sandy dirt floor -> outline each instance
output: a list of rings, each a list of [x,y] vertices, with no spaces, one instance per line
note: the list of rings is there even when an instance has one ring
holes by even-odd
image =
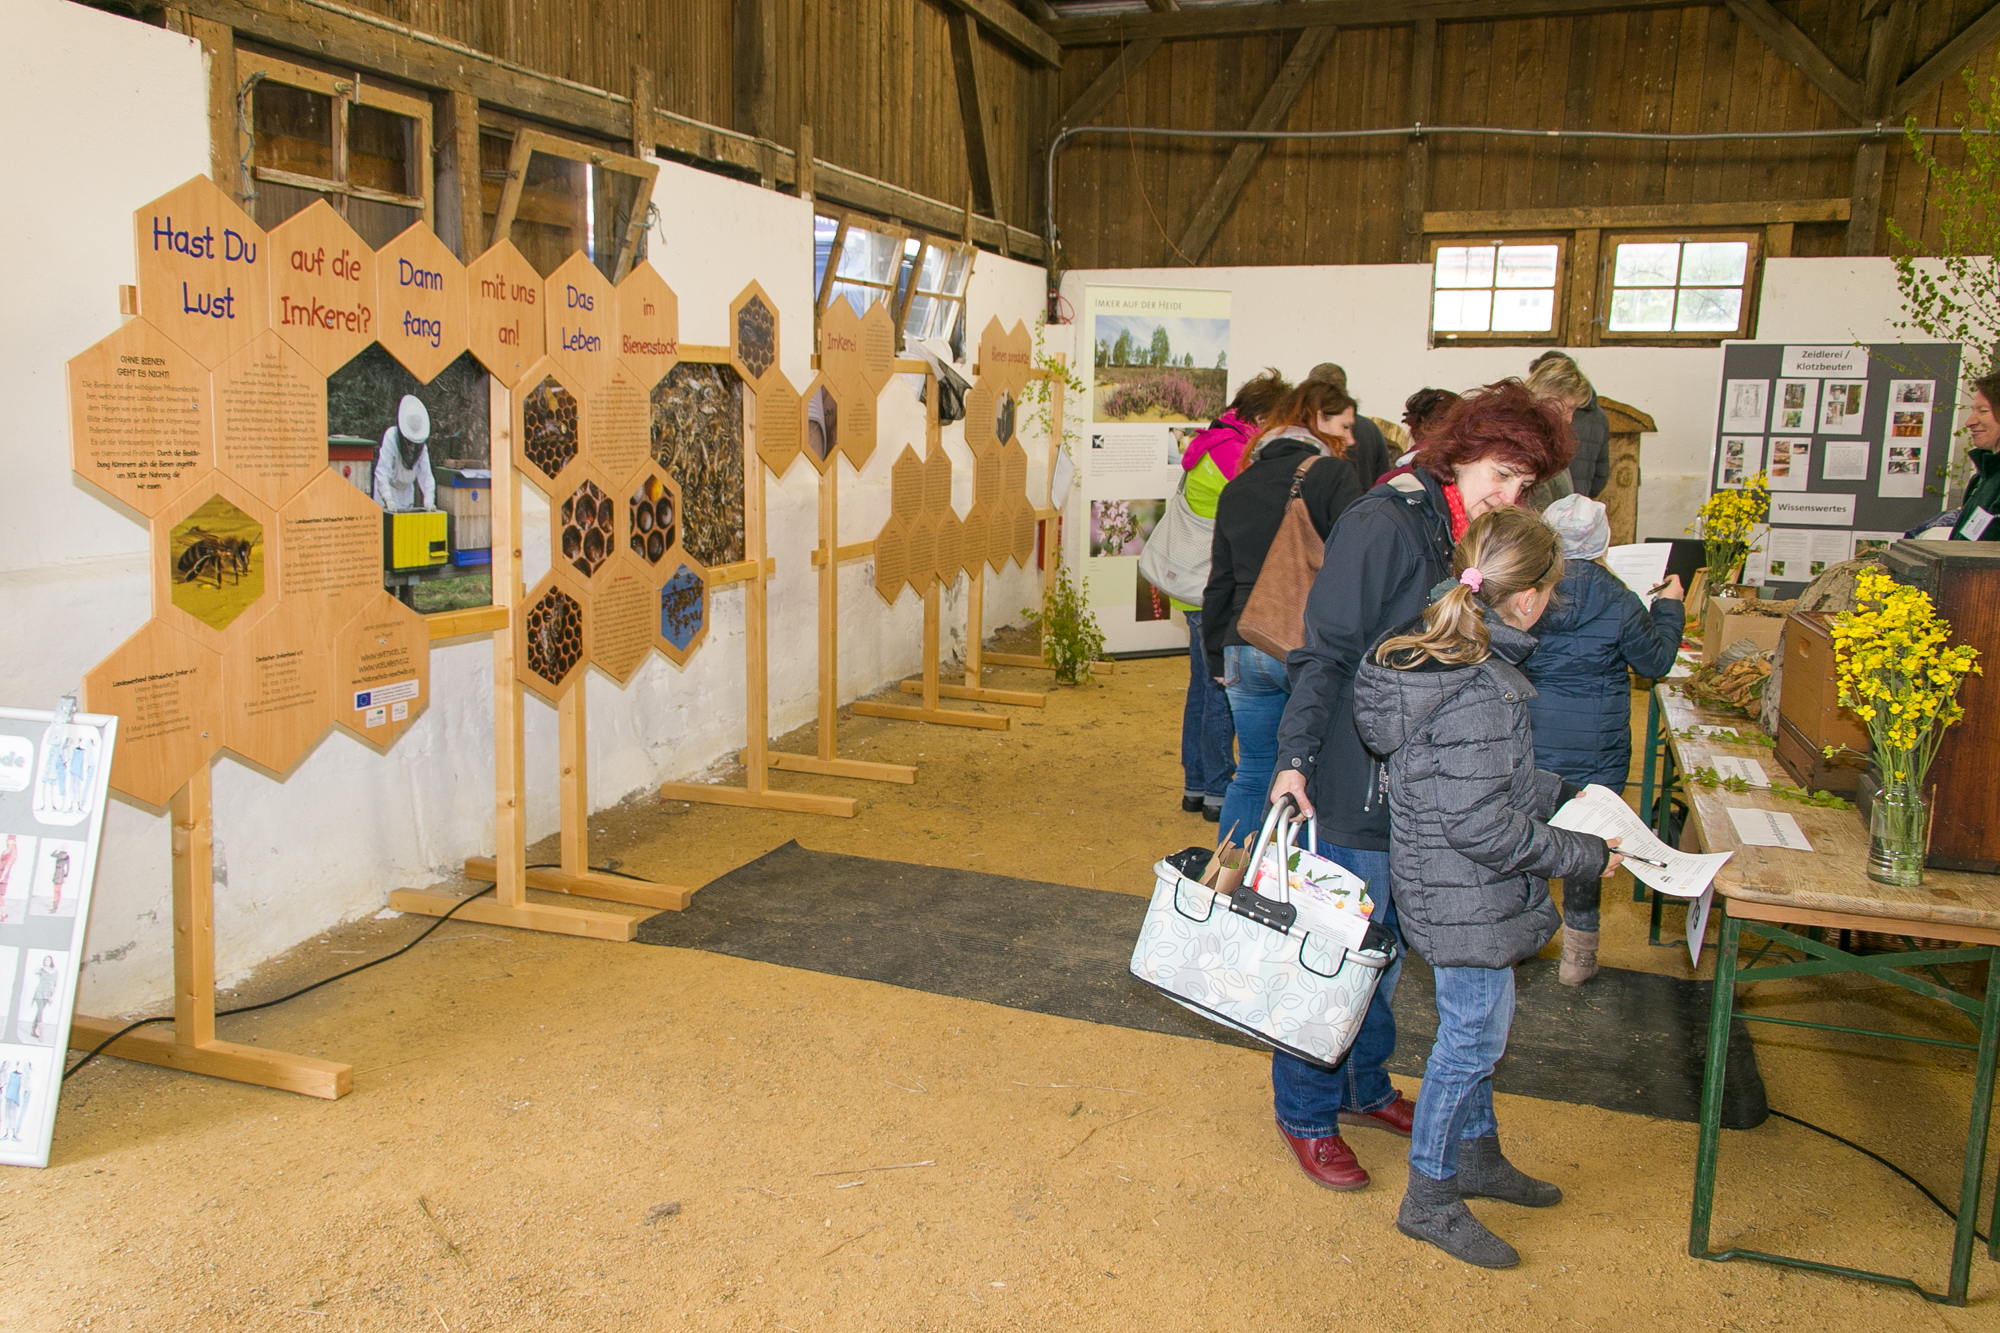
[[[593,942],[450,922],[406,957],[268,1012],[221,1021],[222,1037],[352,1062],[355,1093],[332,1104],[104,1059],[66,1086],[50,1169],[0,1173],[0,1330],[860,1329],[1667,1329],[1994,1329],[2000,1268],[1977,1252],[1971,1309],[1942,1309],[1904,1291],[1759,1265],[1698,1263],[1685,1255],[1695,1127],[1516,1096],[1499,1099],[1508,1153],[1567,1192],[1551,1211],[1473,1205],[1525,1258],[1515,1271],[1475,1271],[1394,1232],[1406,1144],[1377,1130],[1351,1132],[1374,1185],[1349,1196],[1320,1191],[1297,1171],[1272,1125],[1267,1057],[1210,1042],[1130,1031],[691,951]],[[1176,659],[1127,664],[1092,688],[1057,691],[1001,734],[864,719],[842,721],[843,753],[921,766],[915,788],[780,776],[780,786],[861,796],[860,817],[842,821],[640,800],[593,817],[594,853],[638,874],[699,884],[794,837],[809,847],[1143,894],[1161,852],[1213,838],[1213,827],[1179,811],[1178,726],[1188,668]],[[1778,1120],[1725,1138],[1716,1239],[1944,1280],[1950,1224],[1911,1188],[1850,1150]],[[1767,1027],[1755,1033],[1772,1104],[1872,1146],[1953,1198],[1972,1075],[1966,1053]],[[1963,1041],[1971,1025],[1886,987],[1847,980],[1776,988],[1752,1003],[1787,1016],[1878,1023]],[[429,923],[407,916],[335,929],[263,969],[223,1003],[272,997],[401,944]],[[1685,949],[1652,949],[1626,879],[1607,885],[1606,962],[1687,976]],[[1046,674],[995,670],[990,684],[1036,689]]]

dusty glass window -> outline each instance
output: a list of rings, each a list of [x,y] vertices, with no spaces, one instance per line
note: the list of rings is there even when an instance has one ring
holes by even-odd
[[[646,220],[658,164],[524,129],[512,139],[494,203],[494,235],[505,234],[544,277],[579,249],[613,283],[619,282],[642,255]],[[501,141],[482,133],[482,187],[492,175],[489,144]]]
[[[1759,237],[1753,233],[1710,236],[1632,236],[1615,238],[1610,241],[1609,280],[1604,312],[1604,337],[1644,340],[1681,339],[1717,340],[1748,335]]]
[[[250,54],[239,55],[251,137],[248,168],[251,213],[267,230],[323,198],[374,248],[383,245],[414,222],[431,218],[430,144],[431,116],[428,102],[368,84],[361,76],[341,77]]]
[[[1431,327],[1435,339],[1442,341],[1469,338],[1503,340],[1552,335],[1558,327],[1566,245],[1562,239],[1521,238],[1504,240],[1453,239],[1432,241],[1433,285]]]

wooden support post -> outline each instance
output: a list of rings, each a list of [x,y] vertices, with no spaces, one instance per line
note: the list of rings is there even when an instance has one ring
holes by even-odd
[[[982,681],[983,665],[982,653],[984,561],[968,577],[967,640],[963,686],[940,683],[934,665],[921,680],[903,680],[898,686],[903,693],[923,693],[932,698],[946,698],[1025,707],[1045,707],[1047,698],[1043,693],[985,688]],[[934,658],[938,646],[931,641],[929,648]],[[934,596],[939,586],[934,582],[930,591]],[[932,609],[927,601],[927,618]]]
[[[814,164],[815,160],[814,132],[812,124],[800,123],[796,153],[795,186],[798,197],[809,202],[813,199],[815,190]]]
[[[586,674],[577,679],[559,703],[559,820],[560,868],[567,875],[580,874],[588,868],[588,792],[586,731],[587,725]]]
[[[942,709],[938,704],[941,697],[966,698],[970,692],[965,687],[943,686],[939,680],[939,583],[933,578],[926,586],[924,602],[923,642],[923,670],[920,681],[903,681],[898,688],[922,695],[920,706],[884,704],[863,700],[853,703],[852,710],[859,715],[884,717],[891,719],[997,730],[1009,729],[1011,720],[1006,716],[966,711]]]
[[[983,636],[983,596],[985,564],[983,560],[968,576],[967,611],[967,631],[964,663],[965,667],[965,686],[976,689],[981,683]]]
[[[1402,259],[1409,263],[1423,262],[1426,258],[1423,214],[1429,203],[1431,172],[1427,141],[1421,134],[1412,136],[1405,149],[1405,183],[1403,221],[1404,239]],[[1414,23],[1408,90],[1408,123],[1420,126],[1430,123],[1434,114],[1434,80],[1436,60],[1437,22],[1434,18],[1419,18]]]
[[[739,132],[768,139],[774,135],[776,120],[777,51],[776,0],[733,0],[733,46],[732,127]]]
[[[475,259],[485,250],[485,229],[482,215],[481,172],[477,99],[461,85],[436,96],[439,123],[437,128],[438,174],[437,233],[467,264]]]
[[[1598,346],[1598,299],[1603,286],[1600,282],[1601,229],[1580,227],[1573,235],[1569,261],[1569,288],[1565,304],[1569,344],[1578,347]]]
[[[654,80],[651,70],[635,63],[632,68],[632,88],[631,101],[632,123],[630,143],[630,155],[643,160],[654,155],[658,142],[653,129],[653,112],[655,104]]]
[[[993,131],[980,58],[981,39],[977,19],[969,13],[946,14],[967,159],[967,170],[974,202],[980,212],[1002,221],[992,139]],[[1003,227],[1002,238],[1004,252],[1005,231]]]
[[[242,171],[234,33],[227,24],[190,15],[186,20],[189,34],[203,47],[207,62],[211,179],[235,201],[243,202],[246,184]]]
[[[212,769],[204,763],[170,801],[174,959],[174,1027],[141,1029],[109,1045],[106,1053],[125,1059],[328,1099],[340,1098],[352,1090],[352,1069],[347,1065],[215,1039]],[[126,1026],[121,1020],[74,1016],[69,1041],[71,1048],[91,1049]]]
[[[1861,119],[1865,125],[1885,119],[1909,48],[1911,0],[1897,0],[1871,24],[1865,77],[1861,87]],[[1846,251],[1851,256],[1878,254],[1877,234],[1882,222],[1882,198],[1890,141],[1884,137],[1864,140],[1857,149],[1852,181]]]

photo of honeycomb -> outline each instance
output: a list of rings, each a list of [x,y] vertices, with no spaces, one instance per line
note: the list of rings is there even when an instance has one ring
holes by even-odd
[[[559,510],[560,546],[563,557],[586,577],[593,576],[613,550],[615,512],[609,499],[595,483],[585,480],[564,503]]]
[[[679,485],[682,513],[678,516],[682,542],[689,554],[709,567],[744,559],[744,416],[741,381],[736,371],[728,366],[683,361],[652,391],[652,451],[655,462]]]
[[[739,358],[755,379],[761,379],[776,357],[776,322],[771,310],[760,297],[752,296],[737,314],[736,351]]]
[[[628,500],[630,546],[633,552],[650,564],[658,564],[675,542],[676,515],[673,496],[661,478],[649,475],[644,477],[638,489]]]
[[[560,684],[578,664],[583,654],[582,609],[575,599],[558,587],[551,587],[528,609],[526,621],[526,663],[529,670],[551,685]]]
[[[528,393],[523,404],[523,451],[528,460],[549,479],[553,480],[576,458],[579,449],[577,401],[573,395],[552,377],[548,377]]]

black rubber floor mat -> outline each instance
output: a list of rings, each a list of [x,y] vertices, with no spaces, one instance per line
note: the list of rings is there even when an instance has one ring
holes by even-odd
[[[1147,902],[1133,895],[814,851],[791,842],[703,887],[685,912],[663,912],[639,924],[638,939],[647,944],[690,948],[1070,1018],[1250,1047],[1257,1043],[1181,1008],[1131,977],[1127,966]],[[1609,968],[1581,989],[1558,985],[1555,962],[1536,959],[1517,969],[1517,1014],[1495,1087],[1504,1092],[1690,1122],[1697,1120],[1711,992],[1710,984]],[[1436,1023],[1431,972],[1413,955],[1407,960],[1393,1003],[1400,1032],[1392,1072],[1420,1076]],[[1723,1124],[1731,1128],[1751,1128],[1766,1119],[1765,1095],[1745,1026],[1738,1019],[1731,1034]]]

